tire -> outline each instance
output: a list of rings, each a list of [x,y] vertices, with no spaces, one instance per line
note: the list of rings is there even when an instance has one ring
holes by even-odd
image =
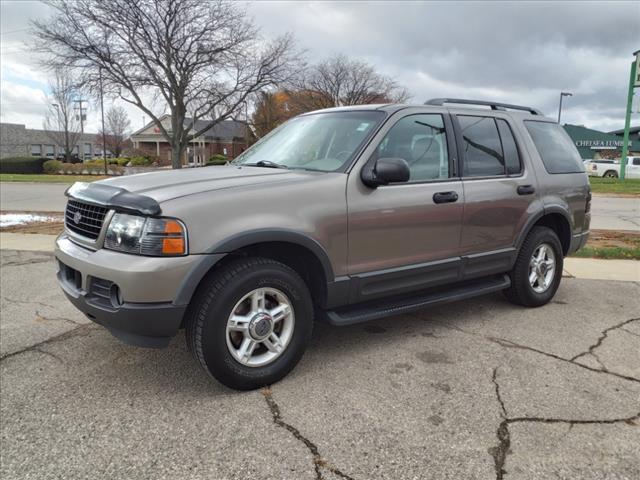
[[[557,235],[552,229],[545,227],[534,227],[529,233],[519,251],[514,267],[509,274],[511,281],[511,286],[504,291],[506,298],[512,303],[529,307],[538,307],[546,304],[553,298],[559,286],[562,277],[563,265],[563,250]],[[530,265],[533,259],[534,252],[538,258],[542,249],[546,252],[550,251],[545,262],[546,266],[540,265],[540,269],[531,268],[538,273],[544,272],[545,275],[539,275],[532,286],[530,279]],[[550,258],[552,254],[554,269],[553,276],[546,285],[546,274],[549,272]]]
[[[605,172],[603,176],[605,178],[618,178],[618,173],[614,170],[609,170]]]
[[[203,368],[218,381],[231,388],[241,390],[251,390],[275,383],[288,374],[300,360],[310,340],[313,328],[313,303],[305,283],[296,272],[284,264],[265,258],[242,258],[231,262],[214,271],[202,283],[194,297],[187,313],[186,326],[187,346]],[[262,294],[262,308],[255,309],[254,297],[259,299]],[[231,322],[231,312],[239,313],[233,319],[241,318],[243,322]],[[254,348],[248,347],[243,350],[243,343],[255,342]],[[257,341],[258,335],[268,335],[261,344]],[[265,312],[276,312],[279,308],[282,312],[271,315]],[[279,342],[272,341],[274,333]],[[286,314],[288,304],[291,315]],[[241,331],[233,331],[237,326]],[[247,362],[256,362],[252,366]],[[278,354],[278,347],[282,347]]]

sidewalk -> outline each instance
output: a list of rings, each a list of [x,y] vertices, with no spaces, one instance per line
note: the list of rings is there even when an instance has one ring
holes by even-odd
[[[583,258],[566,258],[564,262],[564,276],[586,279],[630,281],[640,282],[640,261],[630,260],[610,260]],[[0,233],[0,249],[7,250],[38,251],[49,252],[53,251],[56,235],[8,233]]]

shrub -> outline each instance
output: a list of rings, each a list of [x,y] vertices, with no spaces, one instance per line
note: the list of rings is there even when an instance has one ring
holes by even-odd
[[[226,164],[228,160],[227,157],[221,154],[216,154],[212,156],[211,156],[207,162],[206,164],[207,166],[214,165],[222,165]]]
[[[37,174],[43,172],[43,164],[50,159],[46,158],[29,157],[9,157],[0,159],[0,173],[27,174]]]
[[[49,160],[45,162],[44,161],[43,168],[44,173],[51,174],[55,174],[59,173],[62,169],[62,167],[63,163],[61,161],[57,160]]]
[[[131,166],[148,166],[152,164],[154,160],[148,157],[140,156],[136,156],[131,158],[130,157],[130,162]]]

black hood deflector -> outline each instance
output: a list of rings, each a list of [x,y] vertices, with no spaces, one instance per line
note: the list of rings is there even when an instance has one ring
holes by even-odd
[[[129,192],[125,188],[111,186],[107,184],[94,183],[76,182],[65,191],[65,195],[85,202],[113,208],[117,210],[135,212],[147,215],[159,215],[162,211],[157,201],[150,197]]]

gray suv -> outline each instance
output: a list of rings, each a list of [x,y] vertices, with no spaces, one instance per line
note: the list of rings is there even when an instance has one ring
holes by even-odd
[[[201,366],[222,383],[235,389],[251,389],[278,381],[296,365],[309,342],[316,319],[339,327],[497,291],[516,304],[532,307],[544,305],[554,296],[561,280],[563,257],[585,245],[589,231],[591,193],[579,154],[562,127],[529,107],[456,99],[436,99],[424,105],[373,105],[321,110],[296,117],[273,131],[228,165],[141,174],[87,184],[77,183],[67,190],[66,227],[56,243],[60,285],[72,304],[121,340],[140,346],[163,347],[184,327],[188,346]]]

